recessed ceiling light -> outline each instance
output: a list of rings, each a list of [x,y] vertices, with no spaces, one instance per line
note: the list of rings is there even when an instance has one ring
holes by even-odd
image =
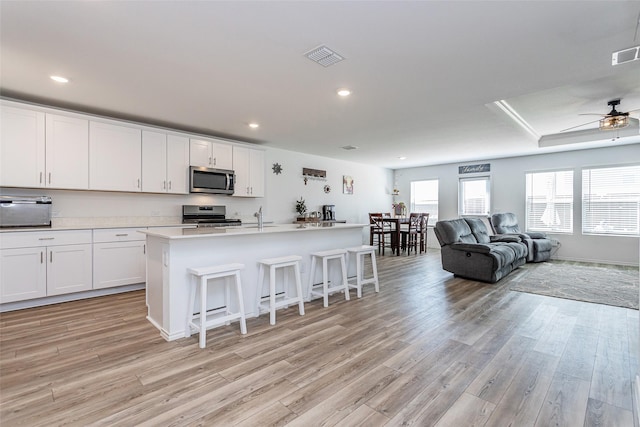
[[[51,79],[59,83],[67,83],[70,81],[66,78],[61,76],[57,76],[53,75],[49,77],[51,78]]]
[[[343,88],[338,90],[337,93],[339,96],[344,97],[348,96],[352,93],[351,92],[349,89]]]
[[[404,156],[401,156],[397,158],[400,160],[404,160],[408,157]]]
[[[254,129],[259,127],[259,124],[254,122],[250,123],[249,122],[249,127],[253,128]]]

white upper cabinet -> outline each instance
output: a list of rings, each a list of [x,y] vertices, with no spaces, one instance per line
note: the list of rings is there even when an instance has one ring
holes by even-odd
[[[31,187],[45,187],[45,113],[26,109],[1,106],[0,135],[0,186]]]
[[[235,173],[234,197],[264,197],[264,178],[265,166],[264,151],[251,149],[246,147],[233,146],[233,169]]]
[[[159,193],[166,192],[168,187],[166,175],[167,157],[167,136],[165,133],[146,131],[142,131],[142,191]]]
[[[2,130],[1,135],[2,153],[0,185],[8,186],[45,188],[88,189],[88,120],[68,116],[45,113],[33,110],[2,106]]]
[[[190,165],[204,167],[220,169],[232,169],[233,165],[233,145],[212,140],[196,139],[190,139]]]
[[[136,128],[99,122],[91,121],[89,137],[90,157],[89,167],[90,173],[90,189],[95,190],[120,191],[141,191],[141,130]]]
[[[77,118],[51,114],[46,113],[46,186],[52,188],[77,189],[89,189],[89,135],[88,120]]]
[[[177,194],[189,194],[189,189],[188,173],[189,171],[189,140],[187,137],[169,134],[167,137],[167,177],[168,185],[167,192]]]
[[[142,134],[142,191],[147,192],[182,194],[188,194],[187,184],[189,161],[189,141],[186,137],[145,130]]]

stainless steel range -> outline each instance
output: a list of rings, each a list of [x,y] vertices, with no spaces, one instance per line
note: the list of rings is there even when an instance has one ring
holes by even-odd
[[[182,213],[183,212],[182,222],[185,224],[195,224],[199,227],[211,227],[234,226],[241,226],[241,220],[237,219],[230,219],[226,218],[226,207],[219,205],[183,205]]]

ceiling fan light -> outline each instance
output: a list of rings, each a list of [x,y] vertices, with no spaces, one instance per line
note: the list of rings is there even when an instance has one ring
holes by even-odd
[[[624,116],[620,115],[621,116],[612,116],[603,118],[599,122],[599,130],[611,130],[624,128],[629,126],[629,120],[628,116]]]

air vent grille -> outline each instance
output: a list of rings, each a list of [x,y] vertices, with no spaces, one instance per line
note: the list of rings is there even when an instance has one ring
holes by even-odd
[[[635,47],[631,48],[612,53],[612,65],[617,65],[630,62],[635,61],[640,59],[640,46]]]
[[[325,67],[332,65],[345,59],[344,57],[338,54],[334,51],[323,45],[319,47],[315,48],[308,52],[304,54],[307,58]]]

